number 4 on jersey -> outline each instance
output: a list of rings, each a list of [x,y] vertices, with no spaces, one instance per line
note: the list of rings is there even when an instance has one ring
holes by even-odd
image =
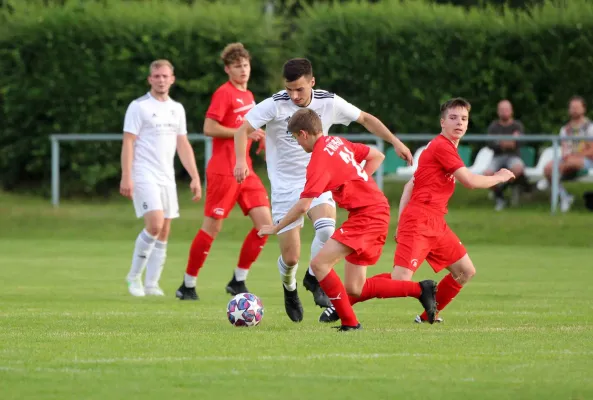
[[[339,152],[340,157],[342,158],[345,163],[353,165],[356,169],[357,170],[357,174],[366,181],[368,181],[368,174],[364,170],[359,163],[356,162],[354,155],[348,148],[344,147],[341,148]]]

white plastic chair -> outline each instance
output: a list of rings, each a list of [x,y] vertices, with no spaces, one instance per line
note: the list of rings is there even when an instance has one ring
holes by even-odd
[[[487,147],[482,147],[478,152],[475,159],[473,165],[469,169],[472,173],[477,174],[482,174],[486,171],[492,160],[494,156],[494,152],[491,148]]]
[[[554,152],[553,147],[546,147],[541,153],[537,163],[535,167],[525,167],[525,175],[527,179],[533,182],[544,178],[544,168],[549,162],[553,160]]]
[[[423,146],[419,148],[418,148],[415,153],[413,157],[413,162],[412,166],[397,167],[396,174],[401,177],[407,178],[411,178],[413,175],[418,166],[418,161],[422,152],[423,152],[426,147],[427,146]]]

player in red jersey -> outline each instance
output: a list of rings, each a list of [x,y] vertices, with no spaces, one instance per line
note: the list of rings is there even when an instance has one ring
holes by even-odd
[[[294,112],[287,127],[302,148],[312,154],[307,169],[305,186],[299,200],[276,226],[265,226],[259,231],[260,235],[270,235],[276,233],[305,214],[314,198],[327,191],[331,191],[336,203],[349,212],[348,219],[338,228],[311,262],[311,266],[322,288],[329,298],[342,320],[341,331],[361,328],[350,303],[372,298],[413,297],[418,298],[430,316],[436,314],[435,281],[414,282],[385,279],[383,274],[366,279],[366,268],[378,262],[388,232],[390,213],[389,203],[371,176],[384,159],[383,154],[365,145],[352,143],[342,138],[323,135],[322,123],[315,111],[305,108]],[[345,286],[333,268],[336,263],[345,257]]]
[[[452,301],[462,288],[475,274],[476,270],[462,243],[456,235],[448,226],[444,217],[448,210],[448,202],[454,191],[456,180],[466,187],[472,189],[486,189],[513,179],[515,175],[507,169],[501,169],[492,176],[475,175],[465,166],[458,153],[457,146],[467,130],[471,105],[464,98],[454,98],[441,105],[441,121],[442,133],[430,142],[420,157],[417,170],[411,180],[406,184],[400,203],[400,216],[396,238],[397,244],[394,261],[393,279],[409,280],[425,259],[436,273],[446,269],[450,272],[439,282],[436,300],[438,311],[442,310]],[[420,323],[427,320],[426,313],[416,317],[416,322]],[[443,321],[437,317],[437,322]]]
[[[459,238],[448,226],[444,217],[447,212],[448,202],[455,189],[455,179],[468,188],[488,188],[508,181],[514,178],[513,172],[503,168],[492,176],[475,175],[466,168],[457,151],[457,146],[467,130],[471,106],[464,98],[454,98],[441,105],[441,134],[430,142],[419,158],[417,169],[412,179],[404,186],[399,209],[399,222],[396,237],[397,246],[394,259],[394,268],[391,275],[391,279],[409,281],[425,259],[437,273],[446,268],[450,272],[438,283],[436,298],[438,312],[442,310],[458,293],[461,289],[475,274],[475,268]],[[320,322],[332,322],[339,319],[334,309],[328,308],[320,317]],[[416,322],[420,323],[432,319],[426,312],[416,318]],[[435,322],[442,322],[441,318],[436,318]],[[389,274],[384,274],[387,279]]]
[[[207,180],[206,197],[204,210],[205,216],[202,226],[193,240],[190,250],[184,281],[177,291],[176,296],[182,300],[197,300],[198,296],[195,290],[198,274],[205,261],[213,241],[221,230],[223,221],[237,202],[241,208],[243,213],[252,219],[254,227],[248,234],[244,241],[233,277],[226,287],[226,291],[233,295],[249,291],[244,284],[250,267],[264,247],[267,238],[258,236],[258,231],[262,226],[271,224],[270,204],[266,190],[260,179],[253,171],[249,151],[252,141],[260,141],[258,152],[262,148],[264,133],[260,128],[249,135],[250,140],[247,149],[247,159],[251,173],[247,179],[240,184],[234,179],[233,171],[235,163],[234,134],[242,124],[246,113],[255,106],[253,94],[247,88],[250,72],[250,55],[241,43],[233,43],[226,46],[221,55],[229,80],[217,89],[206,114],[203,133],[213,138],[213,154],[208,164],[206,174]]]

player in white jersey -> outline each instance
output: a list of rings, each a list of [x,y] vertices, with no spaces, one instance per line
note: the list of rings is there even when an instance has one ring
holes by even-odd
[[[131,102],[125,114],[123,143],[121,156],[122,174],[120,186],[120,194],[133,200],[136,216],[144,218],[145,227],[137,237],[130,271],[127,276],[128,290],[134,296],[165,295],[159,286],[159,281],[166,257],[166,250],[171,220],[179,215],[174,166],[174,159],[176,150],[181,161],[191,178],[190,188],[193,194],[193,200],[198,201],[201,197],[201,185],[193,150],[187,137],[186,118],[184,107],[169,97],[169,90],[175,79],[173,66],[168,60],[156,60],[151,64],[148,79],[151,89],[147,94]],[[141,280],[142,271],[146,268],[144,286]]]
[[[272,215],[275,225],[279,222],[299,199],[306,180],[306,169],[311,156],[307,154],[287,130],[288,122],[293,113],[304,107],[314,110],[322,120],[323,131],[326,135],[333,124],[348,125],[355,120],[370,132],[384,140],[392,143],[398,155],[411,165],[412,155],[410,151],[400,140],[396,138],[382,122],[372,115],[362,111],[335,94],[326,91],[313,89],[315,82],[310,61],[304,58],[290,59],[284,64],[283,73],[286,90],[281,91],[257,105],[246,114],[244,123],[235,135],[236,166],[234,172],[237,182],[242,182],[249,173],[245,156],[248,135],[266,124],[266,159],[269,178],[271,182]],[[303,309],[296,288],[296,273],[300,256],[300,230],[304,222],[302,218],[278,232],[281,255],[278,259],[278,266],[284,287],[285,309],[290,319],[296,322],[302,321]],[[326,192],[314,200],[307,214],[312,221],[315,229],[315,236],[311,246],[311,260],[318,253],[325,243],[334,234],[336,214],[335,205],[330,192]],[[304,287],[313,293],[315,303],[321,307],[330,307],[331,303],[321,288],[310,267],[303,280]]]

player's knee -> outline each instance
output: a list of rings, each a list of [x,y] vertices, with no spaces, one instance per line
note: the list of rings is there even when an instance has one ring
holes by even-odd
[[[289,254],[284,254],[283,253],[282,258],[284,262],[287,266],[293,266],[297,264],[298,264],[299,258],[297,254],[291,253],[287,253]]]
[[[470,265],[465,266],[457,271],[453,276],[454,278],[459,284],[464,285],[468,283],[475,275],[476,274],[476,270],[474,266],[470,264]]]
[[[361,295],[363,288],[364,284],[365,283],[361,284],[358,282],[347,282],[345,286],[346,291],[349,296],[358,297]]]
[[[215,218],[206,217],[203,222],[201,229],[207,233],[208,235],[214,239],[220,232],[222,228],[222,220],[220,219],[213,219]]]
[[[328,265],[321,262],[316,258],[315,258],[310,262],[310,266],[316,276],[323,276],[327,275]]]
[[[328,218],[321,218],[314,222],[315,234],[316,238],[323,243],[326,243],[335,231],[335,220]]]

